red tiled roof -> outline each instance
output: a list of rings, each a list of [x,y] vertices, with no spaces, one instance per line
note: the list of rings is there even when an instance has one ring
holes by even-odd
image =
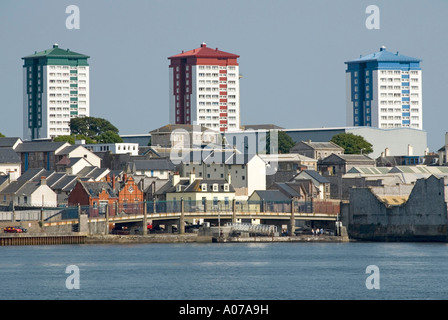
[[[169,57],[168,59],[183,57],[188,57],[193,56],[201,58],[239,58],[239,55],[234,54],[218,50],[216,47],[216,49],[208,48],[204,42],[201,46],[201,47]]]

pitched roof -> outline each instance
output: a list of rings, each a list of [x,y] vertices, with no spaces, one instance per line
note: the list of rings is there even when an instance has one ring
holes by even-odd
[[[21,159],[20,158],[15,151],[11,148],[0,148],[0,163],[21,163]]]
[[[388,62],[419,62],[422,60],[420,59],[411,57],[403,55],[398,52],[394,53],[386,50],[384,46],[380,48],[380,51],[375,52],[353,60],[345,62],[346,64],[353,63],[365,62],[369,61]]]
[[[1,138],[0,139],[0,147],[14,147],[14,146],[18,141],[21,142],[23,141],[20,138],[16,137],[3,137]]]
[[[65,50],[60,48],[57,44],[54,44],[52,48],[23,57],[22,59],[24,59],[46,57],[50,56],[54,58],[90,58],[89,56],[75,52],[71,51],[68,49]]]
[[[77,173],[77,176],[81,178],[90,178],[94,180],[98,180],[104,176],[109,172],[109,168],[99,168],[95,166],[86,166]]]
[[[304,144],[314,149],[337,149],[344,150],[343,148],[333,142],[329,141],[323,142],[305,141],[302,141],[298,143],[293,147],[290,149],[298,148],[301,146],[300,145]]]
[[[56,171],[52,170],[48,170],[41,168],[33,168],[26,171],[20,176],[16,179],[19,181],[40,181],[41,177],[44,176],[44,177],[48,177],[54,172]]]
[[[207,47],[205,43],[202,43],[200,47],[195,49],[190,50],[170,57],[167,59],[179,58],[183,58],[192,56],[200,58],[239,58],[239,55],[234,54],[218,50],[218,48],[214,49],[210,48]]]
[[[28,180],[15,180],[17,181],[13,181],[3,189],[0,193],[3,194],[14,194],[18,191],[27,183],[28,183]]]
[[[351,169],[346,172],[350,174],[353,173],[367,174],[378,175],[382,175],[387,173],[393,168],[389,167],[352,167]]]
[[[289,195],[291,197],[301,197],[301,193],[297,190],[292,187],[290,183],[275,183],[275,187],[285,194],[285,193]],[[300,187],[299,183],[297,186]]]
[[[138,171],[153,170],[171,170],[171,171],[175,170],[175,167],[173,163],[168,159],[159,159],[155,158],[157,159],[141,160],[134,160],[133,165],[134,163],[134,170]]]
[[[253,192],[257,194],[258,194],[261,200],[268,201],[273,201],[271,202],[278,201],[282,201],[282,202],[286,201],[290,201],[291,199],[278,190],[257,190]]]
[[[43,141],[24,141],[17,146],[15,150],[17,152],[55,152],[65,145],[69,147],[69,143],[65,142]]]
[[[67,145],[67,146],[60,150],[58,150],[57,154],[60,155],[66,155],[79,148],[84,148],[85,150],[85,147],[80,145]]]
[[[307,179],[302,177],[306,175],[307,175],[319,183],[331,183],[326,178],[321,175],[316,171],[312,170],[304,170],[297,174],[294,178],[296,180],[301,180],[305,179],[305,180]]]
[[[60,179],[56,181],[52,181],[51,178],[47,179],[47,183],[50,187],[51,189],[56,190],[68,191],[72,190],[77,181],[78,176],[74,175],[70,175],[64,174],[64,176],[60,178]]]
[[[106,182],[100,182],[82,181],[78,181],[84,188],[89,195],[93,197],[96,197],[104,190],[108,193],[110,197],[118,197],[118,196],[115,190],[113,190],[112,185]]]
[[[324,163],[328,162],[333,163],[334,159],[335,157],[346,162],[360,162],[375,163],[375,160],[364,154],[332,154],[327,157],[319,161],[320,163]]]

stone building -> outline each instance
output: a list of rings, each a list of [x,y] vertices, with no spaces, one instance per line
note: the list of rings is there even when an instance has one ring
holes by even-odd
[[[447,224],[447,188],[448,178],[432,176],[425,179],[419,179],[413,184],[398,184],[394,186],[383,186],[363,188],[352,188],[350,192],[350,199],[349,204],[345,205],[343,210],[344,224],[348,225],[349,236],[354,239],[381,241],[448,241]]]

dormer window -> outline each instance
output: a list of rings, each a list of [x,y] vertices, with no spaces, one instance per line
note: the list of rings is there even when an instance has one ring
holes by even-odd
[[[218,187],[219,188],[218,184],[214,183],[216,184],[213,184],[213,190],[214,192],[218,192],[219,191]]]
[[[224,191],[227,192],[229,191],[229,184],[225,183],[227,184],[224,184]]]
[[[204,182],[201,186],[201,190],[204,192],[208,191],[207,190],[207,184],[205,183]]]

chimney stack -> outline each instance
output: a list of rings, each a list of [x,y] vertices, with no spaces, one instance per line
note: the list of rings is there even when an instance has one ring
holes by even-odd
[[[175,172],[172,177],[172,182],[173,186],[177,185],[180,181],[180,176],[179,172]]]
[[[193,169],[190,173],[190,178],[189,183],[192,184],[195,180],[196,179],[194,170]]]

